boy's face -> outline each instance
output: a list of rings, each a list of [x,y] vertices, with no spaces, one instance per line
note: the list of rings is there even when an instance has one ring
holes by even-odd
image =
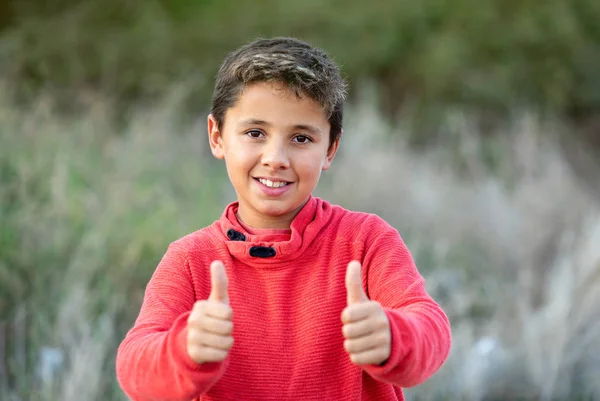
[[[225,160],[229,177],[237,193],[239,204],[238,215],[243,222],[255,228],[287,228],[296,214],[308,199],[318,182],[321,171],[329,168],[339,145],[339,141],[329,144],[330,125],[320,104],[307,97],[299,98],[286,88],[279,84],[261,82],[247,86],[243,90],[234,106],[227,110],[222,127],[218,127],[212,114],[208,119],[209,139],[213,156]]]

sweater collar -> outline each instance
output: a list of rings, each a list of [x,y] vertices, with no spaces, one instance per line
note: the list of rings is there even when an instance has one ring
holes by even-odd
[[[225,209],[219,221],[220,230],[230,254],[234,257],[247,263],[271,264],[294,259],[302,255],[329,221],[332,214],[332,209],[330,204],[322,199],[311,196],[307,202],[302,208],[291,223],[289,239],[284,241],[277,241],[271,236],[254,235],[248,232],[243,227],[237,220],[236,215],[239,205],[237,201],[229,204]]]

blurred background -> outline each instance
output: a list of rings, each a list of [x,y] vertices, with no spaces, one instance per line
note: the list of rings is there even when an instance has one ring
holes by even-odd
[[[117,346],[137,316],[147,281],[171,241],[213,222],[234,197],[223,165],[209,156],[205,124],[215,72],[226,53],[257,37],[292,35],[324,48],[340,65],[351,86],[342,146],[334,165],[323,177],[316,194],[348,208],[380,214],[401,232],[436,300],[443,306],[452,321],[454,341],[451,357],[438,374],[421,386],[405,391],[410,400],[600,400],[600,3],[596,0],[399,0],[365,1],[55,0],[0,1],[0,399],[9,401],[42,400],[125,400],[115,379],[114,363]]]

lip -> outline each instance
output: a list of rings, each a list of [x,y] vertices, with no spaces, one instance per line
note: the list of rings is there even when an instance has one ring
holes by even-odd
[[[293,184],[288,181],[279,179],[275,179],[263,177],[254,178],[254,180],[261,190],[268,196],[275,197],[280,196],[286,193],[290,188]],[[259,178],[263,179],[267,179],[273,181],[281,181],[288,182],[288,184],[282,187],[274,188],[269,187],[263,184],[259,180]]]

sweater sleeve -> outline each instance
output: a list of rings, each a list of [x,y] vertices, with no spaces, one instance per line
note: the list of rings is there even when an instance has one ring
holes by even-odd
[[[389,319],[392,337],[390,358],[381,366],[365,366],[364,370],[376,379],[406,388],[418,385],[430,378],[442,365],[448,357],[451,346],[451,332],[448,318],[441,308],[425,290],[424,279],[417,270],[414,261],[397,230],[381,221],[382,226],[372,231],[381,233],[368,245],[363,262],[363,284],[370,299],[380,303]]]
[[[149,401],[153,400],[170,401],[189,401],[208,391],[224,373],[227,361],[217,363],[197,364],[188,356],[186,347],[187,319],[195,301],[195,294],[188,263],[186,247],[178,242],[174,242],[169,248],[159,264],[148,284],[140,313],[133,327],[128,333],[118,349],[116,367],[118,381],[125,394],[133,401]]]

